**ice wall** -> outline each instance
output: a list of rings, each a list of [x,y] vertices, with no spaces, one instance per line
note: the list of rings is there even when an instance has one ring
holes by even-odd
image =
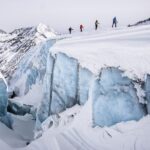
[[[50,49],[55,42],[55,40],[48,40],[36,46],[28,51],[25,55],[20,62],[15,74],[13,74],[9,84],[17,96],[24,96],[29,92],[33,85],[40,85],[44,88],[41,95],[43,95],[42,100],[39,105],[36,112],[36,130],[40,129],[41,123],[51,115],[59,113],[75,105],[75,104],[84,105],[89,98],[89,91],[91,94],[92,103],[93,121],[94,125],[109,126],[122,121],[134,120],[138,120],[146,114],[146,109],[143,105],[139,103],[138,91],[135,87],[134,81],[127,77],[123,76],[123,72],[117,68],[111,68],[107,67],[101,70],[101,75],[94,74],[87,68],[82,68],[79,61],[75,58],[70,57],[62,52],[52,53]],[[12,103],[9,108],[15,113],[18,114],[30,113],[30,108],[26,107],[22,107],[18,105]],[[145,85],[146,96],[148,103],[147,107],[149,112],[150,94],[149,93],[150,78],[148,75]],[[1,114],[6,113],[5,106],[0,111]],[[1,96],[4,100],[3,94],[6,93],[0,91]],[[6,105],[4,101],[0,101],[1,105]],[[0,88],[4,89],[4,84]]]
[[[135,85],[134,81],[124,76],[124,72],[117,68],[109,67],[102,69],[100,75],[95,75],[86,68],[82,68],[77,60],[66,55],[62,53],[58,53],[55,55],[48,55],[47,67],[44,82],[44,94],[43,99],[37,111],[36,126],[40,131],[40,126],[43,121],[53,114],[57,114],[71,107],[76,104],[84,105],[89,98],[89,92],[92,93],[90,98],[92,99],[93,125],[105,126],[109,126],[122,121],[134,120],[138,120],[146,114],[146,109],[143,105],[139,103],[139,99]]]
[[[146,80],[144,88],[145,88],[145,92],[147,103],[147,110],[149,115],[150,113],[150,75],[149,74],[146,76]]]
[[[55,114],[61,112],[67,108],[69,108],[76,104],[77,96],[77,92],[78,74],[78,62],[74,58],[70,58],[65,55],[66,54],[59,53],[56,57],[54,69],[53,75],[52,92],[52,96],[50,110],[52,114]]]
[[[0,77],[0,117],[5,116],[7,112],[7,104],[8,100],[7,91],[7,87],[3,79]]]
[[[90,84],[90,82],[93,76],[91,72],[90,71],[86,69],[81,67],[76,59],[68,57],[68,56],[62,53],[56,54],[58,55],[53,56],[50,54],[47,59],[47,67],[45,76],[44,81],[44,92],[43,99],[38,109],[37,108],[36,123],[36,130],[40,130],[40,126],[43,121],[53,114],[57,114],[71,107],[76,104],[79,104],[84,105],[87,100],[88,100],[88,96]]]
[[[4,124],[10,128],[12,128],[12,125],[13,121],[10,114],[7,113],[8,96],[7,91],[7,86],[5,81],[4,80],[3,76],[0,74],[0,121],[4,123]]]
[[[138,98],[136,89],[134,88],[134,84],[132,80],[127,77],[123,76],[123,71],[122,71],[117,68],[105,68],[101,70],[101,72],[99,78],[95,80],[93,84],[94,84],[92,91],[93,111],[93,119],[94,125],[105,126],[110,126],[115,124],[116,123],[124,121],[134,120],[138,120],[147,114],[143,105],[139,103],[139,99]]]
[[[53,75],[54,65],[55,59],[50,55],[49,54],[47,58],[47,62],[46,73],[44,79],[44,85],[43,90],[44,88],[43,92],[44,91],[43,95],[43,99],[40,104],[38,110],[37,108],[36,119],[36,130],[40,130],[41,123],[45,120],[47,119],[50,114],[50,108],[52,96],[52,89]]]
[[[78,86],[79,86],[78,89],[78,100],[80,105],[84,105],[88,99],[89,97],[89,91],[91,83],[94,77],[94,75],[89,70],[85,68],[79,67],[79,79],[78,83],[79,81]]]

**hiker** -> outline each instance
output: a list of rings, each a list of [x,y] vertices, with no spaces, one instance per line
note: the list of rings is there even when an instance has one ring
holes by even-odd
[[[114,24],[116,28],[117,26],[118,21],[117,21],[116,17],[113,18],[112,29],[114,26]]]
[[[98,25],[99,23],[97,19],[95,22],[95,30],[99,29],[98,28]]]
[[[80,32],[82,32],[84,27],[83,26],[81,23],[80,28]]]
[[[71,27],[68,29],[70,34],[72,33],[73,28]]]

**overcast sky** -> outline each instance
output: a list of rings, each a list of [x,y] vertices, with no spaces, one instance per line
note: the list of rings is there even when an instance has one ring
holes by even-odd
[[[0,0],[0,28],[6,31],[10,31],[16,28],[27,26],[32,26],[37,24],[42,23],[46,24],[58,31],[64,32],[71,26],[76,29],[78,28],[79,24],[83,24],[87,29],[92,29],[94,21],[98,19],[102,27],[107,27],[111,26],[112,19],[115,15],[118,20],[120,26],[134,23],[140,20],[145,19],[150,17],[150,0]]]

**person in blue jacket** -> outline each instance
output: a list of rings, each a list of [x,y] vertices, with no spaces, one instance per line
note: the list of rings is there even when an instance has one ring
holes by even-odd
[[[117,26],[118,21],[117,21],[116,17],[113,18],[112,29],[114,26],[114,24],[116,28]]]

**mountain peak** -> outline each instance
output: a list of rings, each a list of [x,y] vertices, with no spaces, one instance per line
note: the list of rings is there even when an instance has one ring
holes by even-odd
[[[37,26],[37,31],[45,30],[49,30],[49,27],[46,25],[42,23],[39,23]]]
[[[40,23],[36,28],[37,32],[43,35],[47,38],[52,38],[56,36],[53,29],[51,29],[46,25],[42,23]]]

